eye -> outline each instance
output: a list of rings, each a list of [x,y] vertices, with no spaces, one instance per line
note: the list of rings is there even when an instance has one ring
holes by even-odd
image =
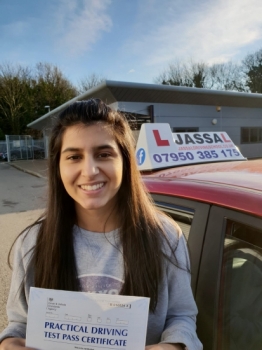
[[[66,158],[68,160],[77,160],[81,159],[81,156],[79,155],[71,155]]]
[[[100,153],[98,154],[98,158],[100,158],[105,159],[110,157],[111,155],[111,154],[107,152],[102,152],[104,153]]]

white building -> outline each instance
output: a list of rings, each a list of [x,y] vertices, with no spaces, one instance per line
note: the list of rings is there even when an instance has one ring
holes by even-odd
[[[197,131],[201,132],[208,131],[226,131],[232,140],[240,149],[243,155],[249,158],[253,158],[262,157],[262,94],[257,94],[211,90],[195,88],[153,84],[146,84],[112,81],[106,81],[101,84],[91,89],[44,115],[27,126],[43,131],[44,135],[48,135],[52,126],[52,119],[61,111],[71,103],[75,101],[85,100],[91,98],[99,98],[114,108],[134,116],[137,121],[138,129],[141,123],[146,122],[162,122],[169,123],[173,131]]]

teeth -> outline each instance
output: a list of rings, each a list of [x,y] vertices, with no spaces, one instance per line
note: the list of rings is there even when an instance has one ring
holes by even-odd
[[[96,184],[92,186],[88,185],[81,185],[81,188],[88,191],[94,191],[104,186],[104,183],[99,183],[101,184]]]

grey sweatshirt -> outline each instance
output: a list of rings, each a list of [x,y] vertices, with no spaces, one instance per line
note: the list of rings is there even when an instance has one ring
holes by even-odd
[[[175,253],[178,264],[186,269],[178,268],[167,260],[161,285],[159,287],[159,298],[155,312],[149,314],[146,344],[148,345],[161,342],[166,343],[183,343],[191,350],[199,350],[203,348],[196,334],[196,321],[197,309],[190,285],[190,274],[185,270],[189,268],[189,258],[185,240],[179,229],[170,224],[165,225],[168,237],[172,247],[176,247]],[[75,226],[74,231],[74,244],[78,276],[82,291],[87,292],[118,294],[122,286],[124,277],[122,250],[120,243],[118,230],[105,233],[90,232]],[[30,286],[34,286],[32,272],[28,277],[21,293],[17,293],[24,278],[31,255],[30,249],[34,246],[37,234],[37,227],[33,227],[28,234],[24,233],[17,241],[15,247],[12,279],[7,306],[7,312],[9,323],[0,335],[0,342],[6,337],[20,337],[25,338],[26,333],[27,315]],[[164,251],[171,256],[171,251],[167,244],[163,244]]]

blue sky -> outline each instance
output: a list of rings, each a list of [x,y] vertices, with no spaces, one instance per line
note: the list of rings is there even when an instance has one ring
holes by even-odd
[[[0,63],[16,63],[33,66],[38,62],[48,62],[57,65],[75,85],[83,78],[93,73],[111,80],[151,83],[171,63],[178,60],[182,62],[191,60],[202,61],[212,64],[231,60],[238,62],[248,54],[262,48],[262,0],[257,0],[0,0]]]

